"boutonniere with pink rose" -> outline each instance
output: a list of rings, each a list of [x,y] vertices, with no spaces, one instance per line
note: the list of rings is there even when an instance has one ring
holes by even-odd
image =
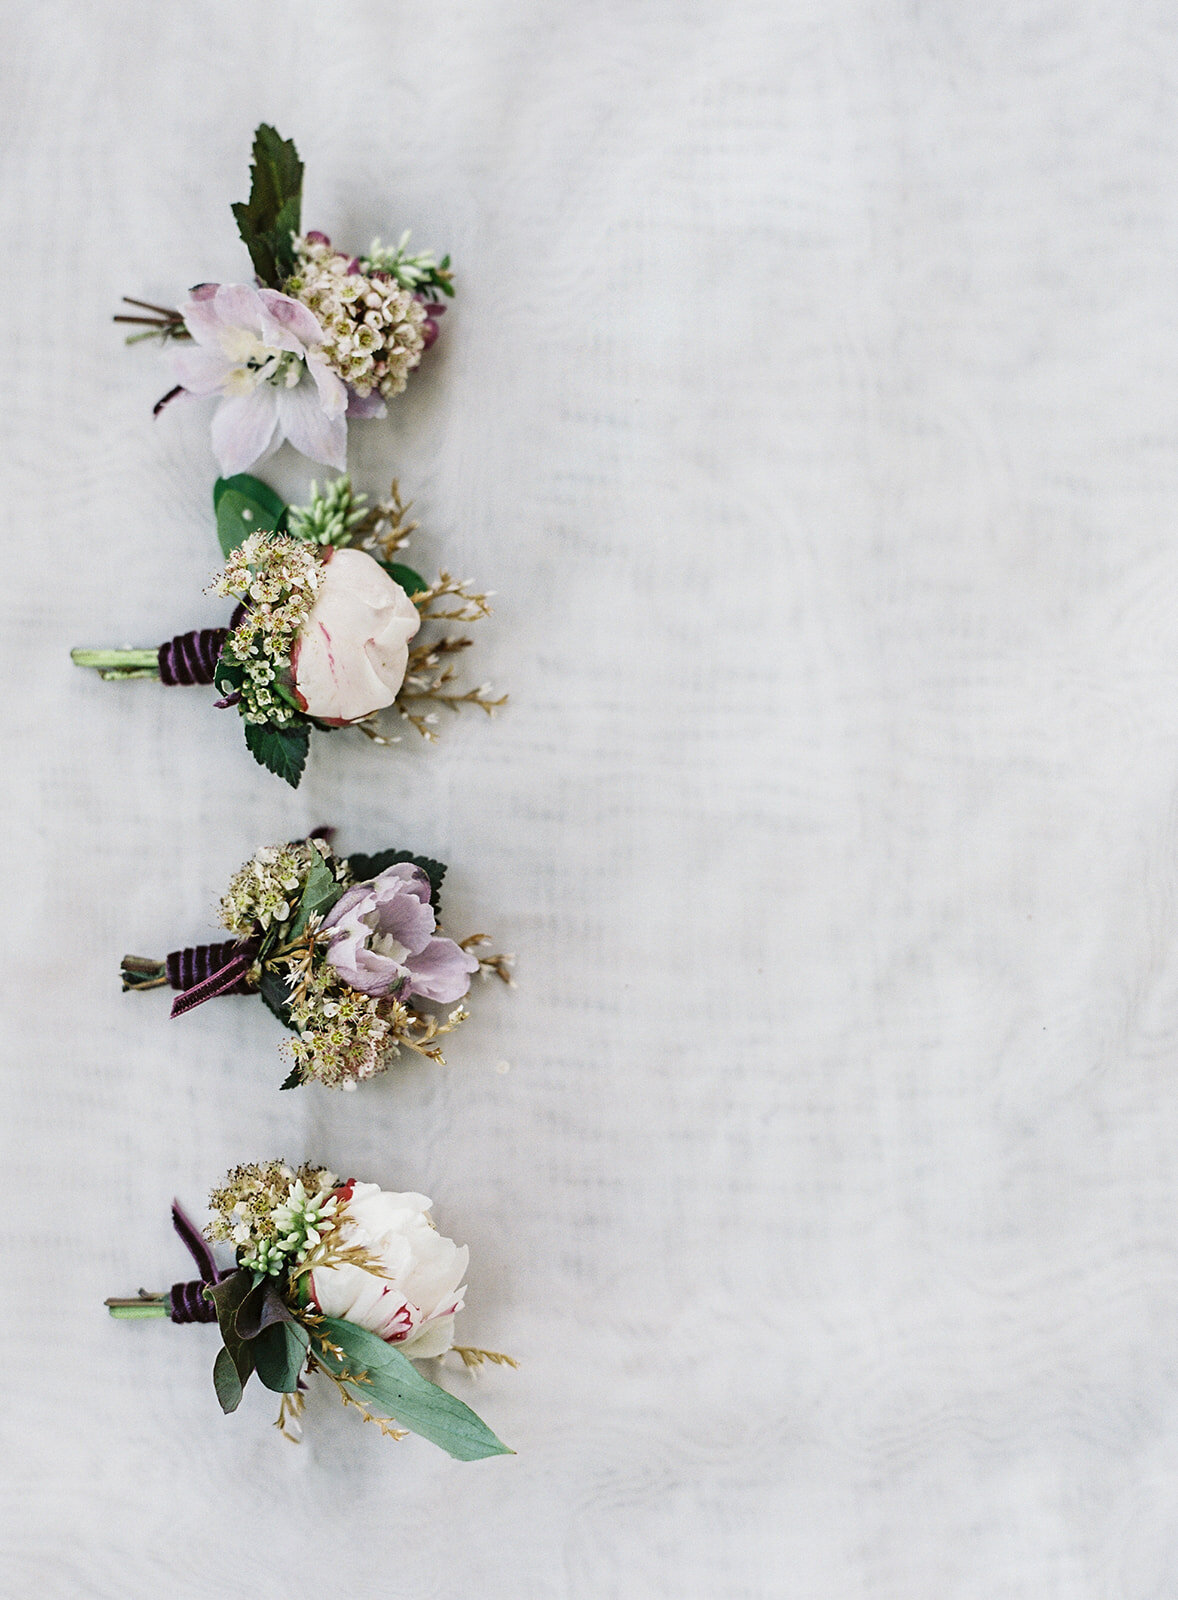
[[[108,680],[156,679],[168,686],[214,685],[219,709],[236,708],[243,720],[246,743],[255,760],[297,788],[305,765],[312,731],[356,727],[380,745],[397,742],[379,729],[377,714],[391,706],[428,741],[435,737],[440,711],[475,705],[491,716],[507,697],[493,697],[489,683],[461,690],[453,659],[473,643],[464,633],[439,633],[437,625],[474,623],[490,614],[489,597],[444,571],[431,583],[397,558],[415,529],[395,481],[389,497],[370,507],[345,474],[321,489],[313,482],[308,505],[289,506],[263,481],[241,473],[214,485],[214,512],[226,565],[209,586],[212,592],[238,601],[228,627],[191,630],[148,649],[75,648],[71,659]]]
[[[179,991],[170,1013],[175,1018],[218,996],[256,994],[292,1034],[285,1047],[292,1064],[282,1089],[313,1082],[348,1090],[389,1067],[404,1048],[443,1065],[442,1039],[470,1017],[465,1003],[474,975],[493,976],[511,986],[510,956],[479,954],[488,941],[481,933],[456,942],[439,929],[440,894],[446,868],[442,863],[398,849],[345,857],[332,850],[332,830],[322,829],[306,839],[262,848],[234,875],[221,901],[219,916],[231,939],[177,950],[160,960],[127,955],[121,968],[124,991],[169,987]]]
[[[348,419],[385,416],[385,401],[399,393],[437,336],[444,299],[455,294],[449,256],[410,252],[408,232],[391,248],[375,240],[365,256],[335,249],[325,233],[301,231],[303,166],[294,144],[263,124],[254,137],[250,198],[231,207],[255,271],[255,283],[199,283],[176,309],[125,296],[133,310],[114,319],[139,328],[127,342],[156,338],[171,345],[174,385],[154,407],[157,416],[169,402],[185,397],[218,400],[212,420],[212,445],[223,475],[232,476],[267,458],[286,440],[310,459],[345,470]]]
[[[196,1264],[199,1277],[162,1292],[106,1300],[111,1316],[126,1320],[169,1319],[175,1323],[218,1323],[222,1344],[213,1364],[213,1387],[224,1413],[236,1411],[251,1376],[281,1397],[277,1427],[296,1442],[311,1382],[321,1382],[393,1439],[412,1431],[464,1461],[512,1453],[467,1405],[423,1374],[417,1364],[456,1356],[470,1372],[488,1363],[516,1367],[514,1359],[499,1352],[455,1344],[455,1318],[464,1306],[469,1252],[438,1232],[430,1215],[431,1201],[420,1193],[383,1191],[376,1183],[342,1182],[324,1167],[271,1162],[234,1168],[209,1198],[213,1219],[203,1234],[175,1202],[173,1224]],[[233,1248],[234,1266],[219,1268],[212,1247],[219,1243]]]

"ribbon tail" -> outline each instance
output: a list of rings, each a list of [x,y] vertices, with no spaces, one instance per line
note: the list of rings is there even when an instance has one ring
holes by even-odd
[[[232,991],[245,976],[253,962],[255,956],[251,951],[235,955],[224,965],[200,982],[180,994],[173,1003],[170,1014],[172,1018],[176,1018],[210,999]]]
[[[178,1199],[173,1199],[172,1218],[175,1230],[189,1251],[198,1269],[202,1283],[218,1283],[222,1275],[216,1265],[211,1247],[192,1220],[183,1209]]]

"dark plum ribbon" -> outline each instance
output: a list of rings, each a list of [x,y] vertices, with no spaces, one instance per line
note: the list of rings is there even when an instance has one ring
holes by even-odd
[[[217,664],[229,630],[222,628],[194,630],[174,637],[160,646],[158,652],[158,664],[161,681],[168,686],[182,685],[213,684]]]
[[[173,1200],[172,1219],[175,1230],[191,1254],[200,1274],[199,1279],[172,1284],[169,1300],[169,1313],[171,1320],[178,1323],[197,1322],[212,1322],[217,1320],[216,1307],[204,1294],[206,1286],[218,1283],[224,1275],[216,1266],[211,1248],[193,1222],[184,1211],[178,1200]]]
[[[257,956],[258,942],[252,939],[242,944],[230,946],[236,953],[178,996],[171,1008],[171,1017],[176,1018],[208,1000],[221,995],[242,991],[243,981]]]

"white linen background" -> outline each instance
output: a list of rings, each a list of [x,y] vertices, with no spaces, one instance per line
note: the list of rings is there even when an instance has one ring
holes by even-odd
[[[1178,1592],[1178,954],[1178,15],[1166,1],[650,3],[457,0],[451,4],[8,4],[1,104],[7,261],[0,368],[6,422],[7,1112],[3,1450],[6,1589],[48,1597],[377,1596],[968,1599],[1167,1596]],[[246,274],[228,205],[246,194],[249,139],[262,118],[296,139],[307,166],[304,221],[353,246],[401,231],[454,254],[460,291],[437,348],[386,421],[353,428],[349,463],[370,492],[397,472],[421,522],[411,559],[476,577],[499,595],[470,666],[512,694],[502,717],[450,719],[436,748],[321,738],[297,794],[262,773],[201,692],[105,684],[70,667],[70,644],[149,643],[224,613],[202,590],[215,566],[207,408],[149,409],[169,381],[154,347],[124,351],[109,317],[123,292],[172,303],[188,282]],[[209,1385],[215,1330],[111,1323],[101,1299],[188,1275],[167,1215],[173,1193],[196,1210],[227,1165],[280,1153],[431,1195],[442,1230],[472,1246],[464,1341],[514,1352],[521,1370],[447,1376],[519,1455],[461,1466],[417,1439],[393,1446],[324,1399],[297,1450],[278,1438],[261,1390],[223,1420]],[[485,988],[443,1071],[409,1062],[356,1094],[278,1093],[280,1033],[261,1005],[222,1001],[173,1026],[161,995],[120,996],[117,958],[207,938],[226,877],[259,844],[332,821],[353,850],[403,842],[451,862],[446,921],[518,953],[518,991]],[[286,450],[266,474],[298,496],[313,470]]]

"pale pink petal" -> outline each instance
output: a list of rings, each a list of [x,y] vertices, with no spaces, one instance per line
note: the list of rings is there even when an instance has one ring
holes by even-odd
[[[323,409],[332,417],[348,414],[348,391],[346,385],[331,369],[323,357],[312,352],[307,355],[307,366],[316,386]]]
[[[384,400],[379,391],[375,389],[366,396],[361,396],[349,388],[348,392],[347,415],[349,419],[368,418],[383,418],[387,413],[387,408]]]
[[[304,381],[293,388],[270,387],[277,400],[277,413],[282,432],[299,451],[311,459],[334,467],[342,471],[346,468],[346,423],[342,410],[332,417],[323,410],[317,387]]]
[[[228,477],[245,470],[273,451],[281,440],[281,435],[276,433],[278,418],[274,401],[275,391],[270,385],[261,385],[248,395],[222,399],[214,416],[212,424],[212,446],[223,476]]]
[[[265,342],[273,347],[294,350],[300,354],[305,347],[317,347],[322,341],[322,326],[311,311],[301,303],[273,289],[263,288],[257,292],[268,324],[264,333]]]
[[[478,960],[451,940],[441,936],[431,938],[423,951],[409,956],[405,963],[410,973],[410,994],[440,1003],[450,1003],[463,997],[469,991],[471,975],[478,970]]]
[[[233,327],[244,328],[261,336],[264,322],[264,307],[258,290],[250,284],[227,284],[219,287],[211,302],[202,302],[213,307],[222,324]]]
[[[231,368],[226,358],[220,350],[205,344],[194,343],[188,348],[177,348],[172,352],[171,361],[173,375],[186,391],[195,395],[207,395],[219,392]]]

